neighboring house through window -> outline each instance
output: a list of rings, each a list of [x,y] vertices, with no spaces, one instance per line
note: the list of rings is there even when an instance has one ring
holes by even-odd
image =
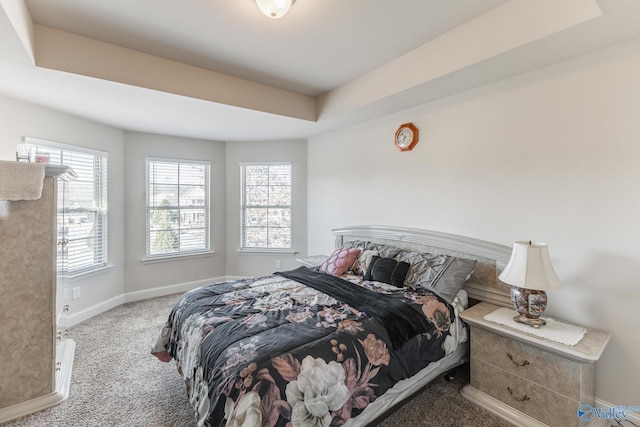
[[[210,214],[209,185],[210,163],[198,161],[156,158],[146,158],[147,182],[147,215],[146,238],[146,255],[150,258],[158,258],[202,253],[209,252],[209,218]]]
[[[60,182],[58,188],[58,240],[67,240],[67,256],[57,258],[67,262],[66,270],[71,277],[95,271],[106,266],[108,258],[107,247],[108,238],[107,229],[107,153],[95,150],[26,137],[25,141],[35,147],[35,155],[47,157],[50,164],[70,166],[78,177],[74,180]]]
[[[290,162],[270,162],[268,163],[241,163],[241,250],[273,251],[282,250],[290,250],[292,246],[292,237],[291,214],[292,197],[291,172],[292,166]]]

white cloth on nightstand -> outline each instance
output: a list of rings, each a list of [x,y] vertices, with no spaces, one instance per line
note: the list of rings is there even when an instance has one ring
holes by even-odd
[[[484,316],[484,319],[496,323],[507,326],[520,331],[557,342],[567,345],[573,346],[579,343],[586,333],[586,329],[582,327],[563,323],[547,317],[542,317],[547,323],[539,328],[534,328],[528,325],[514,321],[513,318],[518,313],[514,310],[502,307]]]

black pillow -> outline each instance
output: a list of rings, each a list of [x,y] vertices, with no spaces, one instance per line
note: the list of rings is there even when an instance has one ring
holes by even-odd
[[[399,262],[391,258],[382,258],[378,256],[373,256],[369,267],[364,278],[365,280],[386,283],[399,288],[404,287],[404,281],[410,268],[410,264],[406,262]]]

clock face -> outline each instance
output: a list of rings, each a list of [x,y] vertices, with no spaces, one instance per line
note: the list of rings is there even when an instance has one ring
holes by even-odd
[[[406,123],[399,127],[395,134],[395,145],[402,151],[408,151],[412,150],[418,141],[418,129],[411,123]]]
[[[412,130],[406,127],[401,129],[398,133],[396,138],[396,142],[399,147],[404,148],[408,147],[411,143],[413,139],[414,134]]]

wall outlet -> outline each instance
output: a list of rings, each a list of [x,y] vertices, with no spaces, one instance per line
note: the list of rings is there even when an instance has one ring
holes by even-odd
[[[74,300],[80,298],[80,287],[76,287],[72,289],[72,299]]]
[[[276,260],[275,263],[275,268],[282,268],[282,261],[280,260]]]

